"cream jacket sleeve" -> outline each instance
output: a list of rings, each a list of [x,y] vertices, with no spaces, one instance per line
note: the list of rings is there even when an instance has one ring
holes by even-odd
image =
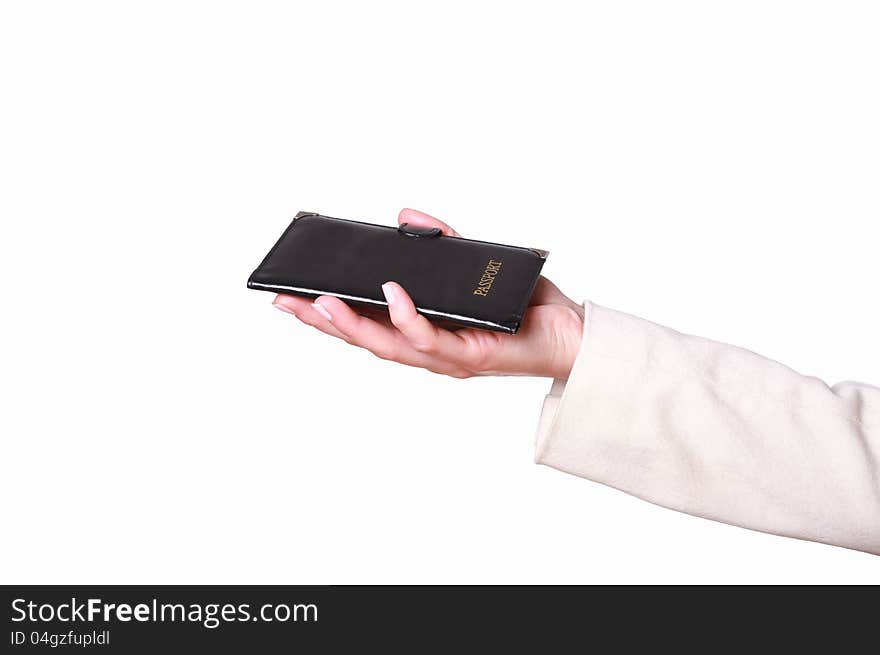
[[[842,383],[830,388],[817,378],[805,377],[780,364],[743,349],[684,334],[623,313],[586,302],[584,337],[569,380],[555,380],[543,407],[537,436],[536,462],[620,489],[648,501],[687,513],[766,532],[842,546],[880,554],[880,389],[858,383]]]

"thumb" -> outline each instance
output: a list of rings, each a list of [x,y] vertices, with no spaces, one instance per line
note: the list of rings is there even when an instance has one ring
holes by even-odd
[[[442,221],[422,212],[413,209],[405,208],[400,211],[398,218],[398,223],[403,224],[405,223],[417,226],[426,227],[439,227],[444,235],[460,237],[461,235],[450,226]]]

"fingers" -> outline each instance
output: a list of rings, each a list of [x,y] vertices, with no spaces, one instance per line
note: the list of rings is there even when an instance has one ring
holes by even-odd
[[[327,322],[332,323],[333,327],[343,334],[350,343],[367,349],[383,359],[398,359],[402,354],[399,347],[400,343],[393,328],[359,315],[344,302],[338,298],[330,296],[322,296],[315,300],[316,308]]]
[[[280,310],[293,315],[305,324],[312,326],[324,333],[348,341],[347,337],[322,315],[317,307],[315,307],[312,300],[301,297],[281,294],[277,296],[273,302],[273,305]]]
[[[387,327],[378,322],[358,315],[342,301],[333,297],[323,296],[315,300],[296,296],[280,295],[272,302],[277,308],[295,316],[301,321],[325,333],[371,351],[382,358],[391,359],[400,354],[391,341],[397,339],[395,329],[389,325]]]
[[[461,235],[450,226],[442,221],[422,212],[413,209],[405,208],[399,213],[398,222],[400,224],[407,223],[413,225],[427,227],[439,227],[444,235],[457,237]]]
[[[460,365],[469,366],[476,365],[472,344],[464,340],[453,332],[439,328],[418,313],[412,300],[406,291],[396,282],[388,282],[382,285],[382,289],[388,303],[391,322],[403,336],[411,347],[418,352]]]
[[[325,333],[367,350],[382,359],[391,360],[407,365],[426,369],[433,372],[459,378],[471,377],[473,372],[459,364],[418,351],[412,347],[402,333],[390,323],[386,324],[359,315],[338,298],[323,296],[314,301],[306,298],[281,294],[272,302],[278,309],[294,315],[301,321]]]
[[[427,369],[433,372],[462,378],[471,376],[472,372],[451,362],[415,350],[395,327],[359,315],[338,298],[327,296],[320,296],[315,302],[325,319],[343,334],[348,342],[368,350],[381,359],[391,360],[408,365]]]

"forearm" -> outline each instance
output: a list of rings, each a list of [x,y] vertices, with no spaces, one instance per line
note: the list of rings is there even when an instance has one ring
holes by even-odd
[[[686,335],[619,312],[588,304],[581,349],[567,383],[557,382],[544,404],[535,461],[621,489],[650,501],[685,512],[759,530],[880,553],[880,388],[849,383],[830,388],[819,380],[803,376],[782,365],[742,349]]]

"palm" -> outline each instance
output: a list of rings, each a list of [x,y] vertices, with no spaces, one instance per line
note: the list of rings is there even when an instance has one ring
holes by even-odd
[[[474,329],[459,330],[457,334],[465,344],[465,351],[472,353],[470,365],[465,364],[474,375],[501,374],[533,374],[537,370],[546,370],[549,374],[558,368],[571,346],[569,337],[573,323],[580,324],[582,307],[569,299],[548,279],[541,277],[527,309],[520,329],[515,336],[500,333]]]

